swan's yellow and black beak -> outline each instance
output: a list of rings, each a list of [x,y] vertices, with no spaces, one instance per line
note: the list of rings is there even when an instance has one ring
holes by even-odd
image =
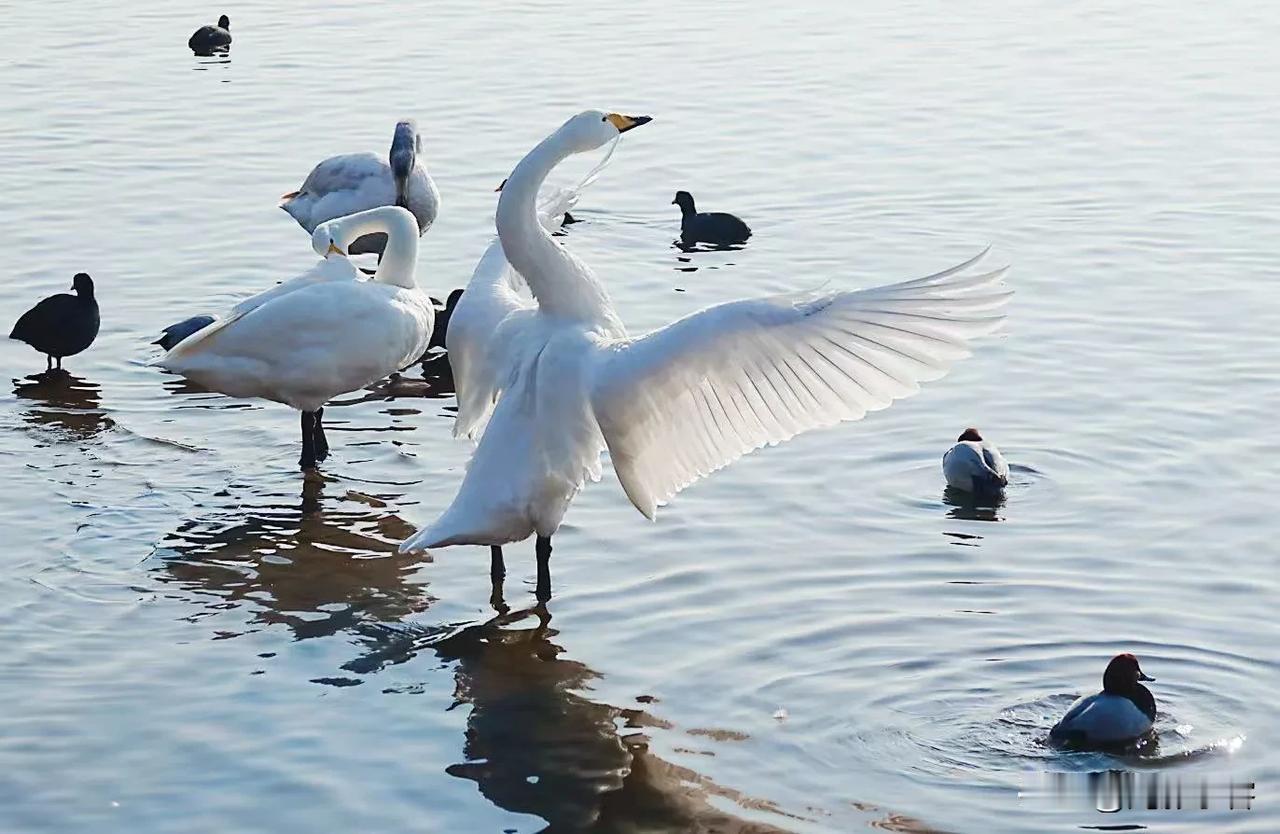
[[[326,253],[326,258],[328,255],[336,253],[345,256],[348,254],[341,249],[331,240],[328,249]]]
[[[605,118],[621,133],[623,133],[652,121],[652,117],[648,116],[631,116],[614,113],[610,113]]]

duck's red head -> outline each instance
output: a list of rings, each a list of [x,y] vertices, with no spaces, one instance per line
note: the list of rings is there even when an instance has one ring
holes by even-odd
[[[963,433],[958,437],[958,442],[971,441],[981,442],[982,438],[979,432],[976,428],[970,427],[965,429]]]
[[[1128,693],[1141,681],[1149,682],[1156,680],[1142,673],[1137,657],[1130,653],[1123,653],[1114,657],[1110,662],[1104,674],[1103,683],[1104,691],[1120,694]]]

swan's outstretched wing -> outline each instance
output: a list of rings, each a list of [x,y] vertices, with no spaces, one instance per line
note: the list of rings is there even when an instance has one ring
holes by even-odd
[[[446,347],[458,397],[458,412],[454,428],[454,437],[476,438],[486,425],[504,381],[503,353],[495,347],[493,337],[501,323],[515,311],[534,308],[533,300],[520,292],[525,288],[524,281],[508,262],[499,240],[495,238],[485,251],[451,317],[446,335]],[[561,227],[565,213],[575,205],[581,193],[581,184],[575,188],[558,189],[540,202],[538,211],[544,227],[553,232]]]
[[[804,431],[858,418],[918,390],[918,383],[943,376],[954,361],[969,354],[969,340],[994,330],[1004,318],[999,311],[1012,293],[997,285],[1005,269],[975,275],[971,268],[986,252],[970,261],[931,276],[893,285],[851,292],[785,294],[727,303],[704,310],[642,337],[606,344],[592,371],[592,404],[621,483],[634,505],[650,519],[659,504],[690,484],[755,449],[784,441]]]

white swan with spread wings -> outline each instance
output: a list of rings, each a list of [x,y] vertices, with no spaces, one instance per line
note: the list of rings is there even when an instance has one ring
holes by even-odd
[[[492,280],[486,292],[465,291],[477,323],[484,322],[483,346],[468,335],[473,353],[460,381],[460,434],[474,433],[493,407],[458,493],[442,516],[400,544],[403,551],[463,544],[490,545],[499,561],[501,545],[537,535],[539,595],[549,593],[550,538],[582,485],[601,476],[601,454],[606,448],[630,501],[648,518],[675,493],[754,449],[782,442],[804,431],[862,417],[918,390],[918,383],[943,376],[954,361],[969,354],[968,342],[997,328],[1010,292],[998,285],[1005,269],[979,273],[972,269],[982,256],[925,278],[860,291],[788,293],[715,305],[641,337],[629,337],[603,286],[588,266],[548,233],[536,204],[539,185],[565,157],[597,148],[651,119],[589,110],[573,117],[535,148],[515,167],[501,195],[496,217],[501,253],[529,287],[534,304],[521,301],[509,280]],[[487,274],[502,277],[497,251]]]

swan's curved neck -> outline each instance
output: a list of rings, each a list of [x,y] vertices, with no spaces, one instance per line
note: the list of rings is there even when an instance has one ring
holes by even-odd
[[[417,222],[409,212],[399,207],[391,206],[365,211],[347,218],[341,228],[342,240],[337,242],[345,250],[357,239],[366,234],[381,232],[387,234],[387,243],[372,280],[409,289],[416,287],[415,273],[419,236]]]
[[[542,312],[552,315],[620,326],[606,291],[583,262],[555,241],[539,220],[536,202],[539,188],[551,170],[565,158],[576,152],[557,132],[545,139],[519,162],[503,187],[496,214],[497,232],[508,261],[526,281]]]

